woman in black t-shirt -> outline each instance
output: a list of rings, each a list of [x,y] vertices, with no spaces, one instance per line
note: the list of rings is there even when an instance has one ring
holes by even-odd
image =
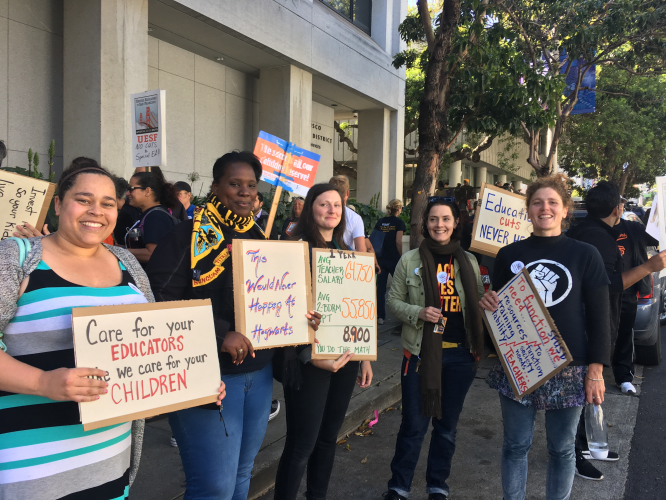
[[[389,274],[393,275],[397,264],[402,254],[402,237],[406,227],[404,221],[398,217],[402,210],[402,202],[398,199],[394,199],[389,202],[386,208],[390,215],[378,220],[374,229],[385,234],[382,246],[377,259],[382,272],[377,275],[377,301],[378,323],[383,324],[385,317],[385,303],[386,287]]]
[[[292,209],[290,215],[284,222],[281,231],[280,239],[288,239],[293,232],[303,211],[304,201],[303,197],[295,197],[292,202]]]
[[[455,448],[456,429],[465,398],[475,376],[477,363],[483,351],[483,327],[477,300],[483,290],[476,259],[460,247],[459,209],[456,204],[439,197],[431,197],[424,213],[421,231],[424,239],[419,248],[405,253],[396,267],[388,302],[390,311],[403,322],[401,339],[404,351],[401,373],[402,399],[402,420],[391,465],[392,476],[388,484],[387,500],[404,500],[409,494],[423,439],[432,420],[432,431],[426,476],[426,489],[431,499],[448,499],[449,491],[448,480]]]
[[[296,499],[306,465],[308,469],[307,482],[307,498],[326,498],[329,481],[333,466],[337,438],[351,398],[355,382],[362,388],[370,387],[372,379],[372,369],[369,361],[352,361],[353,355],[350,350],[336,360],[314,360],[310,359],[311,345],[300,351],[302,382],[300,388],[284,385],[287,422],[286,444],[277,471],[274,499],[279,500],[292,500]],[[309,247],[347,249],[343,239],[345,228],[344,204],[337,189],[332,184],[316,184],[308,192],[300,219],[291,236],[292,239],[308,241]]]
[[[499,392],[504,426],[504,443],[502,453],[502,485],[505,500],[524,499],[526,494],[527,456],[532,441],[536,411],[545,410],[549,460],[546,490],[546,499],[569,499],[575,471],[575,437],[581,409],[586,403],[602,404],[604,397],[603,365],[610,362],[610,336],[608,278],[599,252],[591,245],[566,237],[560,228],[572,202],[562,176],[557,175],[538,179],[527,188],[526,199],[528,214],[533,226],[533,234],[527,239],[515,242],[501,249],[497,254],[492,281],[493,290],[499,290],[517,273],[526,268],[573,358],[573,362],[533,392],[518,400],[515,396],[504,371],[499,362],[487,377],[487,383]],[[499,305],[496,291],[488,291],[479,303],[484,309],[495,311]]]

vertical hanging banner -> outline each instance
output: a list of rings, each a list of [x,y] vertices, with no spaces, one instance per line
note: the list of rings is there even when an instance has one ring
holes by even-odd
[[[312,298],[309,268],[309,251],[307,242],[293,241],[282,241],[246,240],[234,239],[232,243],[232,257],[236,330],[250,339],[254,349],[260,349],[312,343],[314,331],[305,315],[312,307]]]
[[[132,138],[133,168],[157,166],[165,167],[167,163],[166,147],[165,90],[154,90],[130,95],[130,105],[132,116]]]
[[[532,231],[532,224],[528,217],[525,202],[525,196],[513,193],[483,182],[479,196],[479,204],[477,209],[472,232],[472,240],[469,249],[495,258],[499,249],[511,243],[529,237]]]
[[[377,359],[377,328],[376,305],[375,261],[372,253],[327,249],[312,249],[313,292],[315,299],[315,310],[322,315],[321,323],[315,337],[312,353],[312,359],[336,359],[348,350],[355,354],[353,360],[369,360],[373,361]]]
[[[12,237],[16,226],[29,223],[41,232],[56,185],[45,181],[3,170],[0,170],[0,227],[2,231],[0,235],[0,240]]]
[[[171,412],[216,401],[221,378],[214,327],[213,313],[210,299],[199,300],[73,308],[72,323],[76,367],[96,367],[109,372],[104,379],[108,384],[108,392],[97,400],[79,404],[81,420],[85,431],[101,427]]]
[[[278,187],[299,196],[306,196],[308,191],[313,185],[320,159],[320,155],[298,147],[293,143],[285,141],[277,137],[261,131],[256,142],[254,153],[259,159],[262,165],[262,175],[261,180],[271,185]]]

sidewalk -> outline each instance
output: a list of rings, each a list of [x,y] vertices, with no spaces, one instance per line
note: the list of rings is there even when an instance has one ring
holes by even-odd
[[[388,312],[385,324],[378,327],[378,360],[373,363],[373,383],[369,388],[361,389],[356,385],[340,434],[344,435],[354,430],[376,409],[380,411],[390,406],[401,398],[399,372],[402,359],[402,349],[399,335],[401,323]],[[130,499],[151,500],[174,500],[182,498],[185,488],[185,478],[177,448],[172,448],[169,443],[171,431],[165,415],[147,421],[141,463],[136,480],[130,491]],[[284,447],[286,428],[283,393],[281,384],[274,381],[273,397],[279,400],[282,406],[279,415],[269,423],[262,447],[256,458],[248,499],[252,500],[260,496],[273,486],[278,463]]]

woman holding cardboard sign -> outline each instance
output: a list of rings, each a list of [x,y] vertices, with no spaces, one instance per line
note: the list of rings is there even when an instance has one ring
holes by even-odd
[[[475,257],[460,247],[461,226],[458,206],[444,197],[431,197],[423,216],[421,231],[424,239],[419,248],[404,254],[397,265],[388,300],[389,310],[403,322],[402,341],[404,348],[402,387],[403,415],[391,467],[392,475],[386,500],[404,500],[409,494],[423,439],[431,420],[433,425],[426,477],[426,485],[430,500],[445,500],[449,494],[448,479],[455,450],[456,427],[466,395],[476,374],[476,365],[483,351],[483,327],[477,302],[484,289]]]
[[[587,403],[601,404],[604,399],[603,365],[610,362],[609,282],[601,256],[594,247],[567,237],[562,231],[562,223],[571,205],[571,197],[562,175],[538,178],[527,188],[526,205],[534,230],[530,237],[501,248],[497,255],[492,281],[493,290],[499,290],[522,269],[526,268],[539,294],[558,329],[573,358],[573,362],[532,392],[518,400],[500,363],[488,374],[487,383],[499,392],[504,426],[504,442],[502,452],[502,486],[505,500],[524,499],[526,494],[527,457],[532,441],[536,411],[545,410],[549,459],[545,496],[549,500],[569,499],[575,471],[575,440],[581,409]],[[497,293],[489,290],[479,303],[485,310],[495,311],[499,305]]]
[[[0,425],[2,434],[0,456],[3,462],[0,498],[33,500],[70,497],[108,500],[126,497],[128,486],[135,476],[142,441],[132,442],[132,423],[123,423],[85,432],[80,422],[77,402],[92,401],[109,396],[103,368],[75,368],[72,327],[72,307],[154,302],[146,275],[138,262],[127,250],[102,244],[115,227],[117,214],[115,189],[111,174],[91,159],[79,158],[61,175],[54,207],[59,218],[58,231],[48,236],[0,242],[0,341],[6,352],[0,351]],[[133,426],[143,435],[143,425],[141,421]],[[130,468],[130,455],[135,463]]]
[[[275,500],[292,500],[296,498],[306,466],[308,470],[306,499],[324,499],[326,495],[334,460],[337,437],[344,420],[355,382],[362,388],[368,387],[373,379],[370,361],[351,361],[354,354],[348,351],[336,360],[314,360],[310,358],[311,346],[300,348],[302,382],[299,388],[284,386],[287,422],[287,431],[285,447],[278,468],[275,487]],[[312,187],[306,197],[302,214],[292,235],[292,239],[308,241],[309,247],[347,249],[343,239],[345,228],[344,204],[336,187],[330,184],[317,184]]]
[[[205,498],[243,500],[247,497],[254,460],[264,439],[271,406],[273,379],[272,361],[275,349],[263,349],[255,351],[249,338],[235,330],[232,257],[230,252],[233,238],[266,240],[264,233],[255,223],[251,212],[262,170],[258,159],[249,151],[228,153],[217,160],[213,167],[213,183],[205,207],[196,210],[193,219],[178,224],[155,249],[147,270],[157,301],[210,298],[212,302],[215,322],[215,334],[218,341],[220,367],[227,391],[224,410],[219,412],[213,404],[170,413],[169,422],[178,445],[187,481],[186,500]],[[295,348],[284,348],[286,365],[297,366]],[[307,315],[316,330],[321,316],[311,311]],[[292,350],[292,360],[288,362],[287,350]]]

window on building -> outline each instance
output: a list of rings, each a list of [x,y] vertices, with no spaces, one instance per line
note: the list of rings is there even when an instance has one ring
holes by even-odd
[[[372,4],[372,0],[319,0],[323,3],[333,9],[340,14],[345,17],[355,25],[370,35]]]

